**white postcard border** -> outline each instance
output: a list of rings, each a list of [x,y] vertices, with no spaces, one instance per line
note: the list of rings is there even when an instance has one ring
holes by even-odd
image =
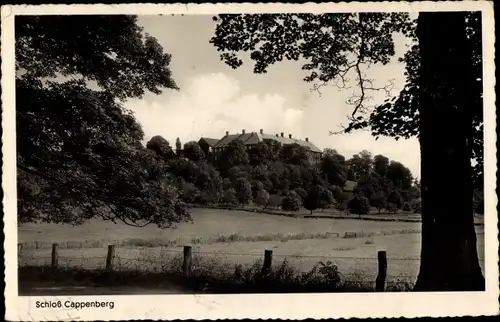
[[[164,319],[201,319],[242,318],[259,319],[276,318],[285,319],[370,317],[473,316],[498,314],[499,285],[498,280],[498,245],[496,179],[496,164],[494,31],[493,4],[483,1],[451,2],[324,3],[292,4],[171,4],[81,5],[2,6],[1,36],[2,72],[2,88],[3,168],[2,185],[4,193],[3,205],[4,209],[5,289],[6,320],[101,320]],[[484,115],[485,232],[485,278],[487,283],[485,292],[423,293],[278,294],[226,295],[139,295],[115,296],[18,297],[17,285],[17,239],[15,111],[14,15],[83,14],[196,14],[285,12],[348,12],[363,11],[367,12],[468,11],[479,10],[483,12]],[[115,308],[89,308],[81,310],[55,309],[34,309],[36,300],[87,301],[115,301]]]

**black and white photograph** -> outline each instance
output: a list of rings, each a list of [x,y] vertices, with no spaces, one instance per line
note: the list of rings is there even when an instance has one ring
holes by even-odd
[[[17,303],[9,318],[34,321],[39,317],[87,319],[268,318],[331,317],[320,311],[347,317],[429,316],[433,314],[482,315],[498,313],[498,260],[496,174],[493,9],[486,1],[455,3],[436,2],[432,10],[418,2],[401,6],[395,3],[279,5],[148,5],[134,11],[134,5],[11,6],[2,8],[3,201],[6,243],[6,302]]]

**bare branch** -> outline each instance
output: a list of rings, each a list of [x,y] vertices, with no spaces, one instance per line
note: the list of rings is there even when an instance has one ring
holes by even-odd
[[[359,94],[354,93],[345,103],[349,105],[353,106],[352,113],[346,118],[350,121],[348,126],[340,125],[341,130],[337,131],[329,131],[330,135],[345,133],[353,129],[356,125],[366,121],[366,119],[358,114],[367,114],[370,110],[370,106],[365,105],[367,101],[374,99],[368,95],[368,91],[383,91],[389,97],[394,87],[395,80],[391,79],[386,85],[379,87],[374,86],[374,79],[369,79],[361,66],[366,66],[366,69],[369,69],[373,63],[372,59],[365,56],[366,50],[366,41],[369,36],[365,35],[362,21],[360,16],[359,25],[359,36],[360,40],[359,47],[359,51],[355,52],[357,56],[356,60],[347,64],[344,68],[339,69],[331,78],[333,80],[332,84],[340,89],[347,89],[351,87],[346,85],[350,80],[347,76],[350,72],[354,72],[356,76],[355,82],[356,86],[359,90]],[[319,84],[314,84],[310,91],[317,91],[320,97],[323,95],[320,89],[328,85],[326,80]],[[367,126],[363,124],[360,128],[355,129],[365,128]]]
[[[320,98],[322,95],[322,94],[320,90],[319,89],[328,85],[328,83],[326,82],[324,82],[320,84],[313,84],[313,87],[309,89],[311,93],[312,92],[314,91],[318,92]]]

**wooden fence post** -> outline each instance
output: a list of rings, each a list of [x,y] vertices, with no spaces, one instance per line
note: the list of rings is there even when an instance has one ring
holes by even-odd
[[[268,273],[271,267],[272,263],[272,259],[273,251],[271,250],[265,250],[264,257],[264,261],[261,273],[263,275]]]
[[[192,264],[192,247],[190,246],[184,246],[184,255],[183,266],[182,268],[184,277],[186,277],[190,275],[191,274]]]
[[[108,251],[106,261],[106,269],[107,271],[111,271],[113,268],[113,262],[115,255],[115,245],[108,245]]]
[[[52,246],[51,263],[52,268],[56,268],[58,265],[58,244],[54,243]]]
[[[387,262],[386,251],[378,251],[378,274],[376,279],[376,283],[375,290],[378,292],[383,292],[385,288],[385,284],[387,275]]]

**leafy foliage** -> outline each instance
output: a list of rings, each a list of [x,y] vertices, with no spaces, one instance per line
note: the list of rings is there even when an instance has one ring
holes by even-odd
[[[328,208],[335,202],[332,192],[327,189],[323,188],[320,200],[320,204],[319,205],[321,209]]]
[[[329,183],[335,185],[342,187],[345,183],[347,176],[348,171],[348,167],[345,158],[337,152],[333,152],[325,151],[321,164],[321,169]]]
[[[254,73],[266,73],[269,66],[284,59],[293,60],[303,58],[308,62],[303,65],[302,69],[310,71],[310,75],[304,79],[309,82],[317,80],[325,82],[341,78],[350,70],[364,63],[388,63],[394,53],[393,32],[409,32],[411,27],[407,20],[408,14],[366,13],[357,14],[349,13],[337,14],[245,14],[239,15],[223,14],[213,18],[219,23],[211,42],[221,52],[221,58],[229,65],[234,68],[241,66],[243,62],[235,53],[240,52],[251,52],[250,58],[255,62]],[[360,53],[359,58],[352,60],[350,55],[354,52]]]
[[[370,199],[370,205],[376,208],[377,208],[380,215],[381,210],[385,208],[387,204],[387,199],[383,192],[381,191],[379,191],[373,195]]]
[[[293,190],[298,194],[301,199],[302,203],[303,203],[306,198],[307,198],[308,194],[306,190],[302,188],[297,188]]]
[[[399,162],[391,161],[387,169],[387,173],[386,175],[389,180],[397,187],[404,190],[408,190],[412,185],[414,180],[410,170]]]
[[[171,160],[177,156],[175,154],[171,147],[169,142],[161,136],[157,135],[158,136],[154,136],[147,142],[146,147],[151,150],[155,151],[157,155],[159,155],[165,161]]]
[[[349,171],[348,172],[348,176],[349,180],[358,180],[360,177],[370,175],[373,169],[373,163],[372,154],[368,151],[364,150],[359,153],[352,156],[353,157],[347,161]]]
[[[186,183],[183,188],[183,191],[182,198],[185,202],[190,203],[194,203],[199,201],[201,197],[201,194],[199,190],[194,184],[190,183]]]
[[[304,207],[308,210],[312,211],[318,208],[323,208],[328,205],[332,204],[334,201],[333,196],[331,192],[320,185],[316,185],[307,192],[307,196],[304,200]]]
[[[94,217],[140,226],[152,223],[162,227],[190,218],[179,200],[177,190],[166,170],[164,158],[142,147],[143,131],[131,113],[119,104],[128,98],[139,98],[147,91],[159,94],[163,88],[177,89],[169,68],[170,58],[154,38],[148,35],[144,36],[134,16],[112,16],[82,15],[78,16],[18,16],[15,21],[16,61],[16,105],[18,189],[18,218],[20,222],[41,220],[52,222],[77,224]]]
[[[255,198],[255,203],[265,208],[269,205],[269,201],[270,197],[269,193],[265,190],[259,190]]]
[[[334,150],[326,150],[323,164],[318,168],[300,161],[301,152],[295,146],[291,148],[283,146],[276,150],[264,141],[250,149],[248,155],[253,162],[240,162],[227,170],[225,177],[211,164],[211,160],[203,158],[196,162],[188,159],[180,158],[169,159],[166,171],[185,184],[178,185],[183,201],[188,203],[209,204],[217,204],[218,202],[248,204],[253,200],[256,204],[265,208],[281,205],[284,198],[289,197],[284,203],[292,204],[296,202],[290,200],[290,190],[298,197],[298,207],[303,206],[308,210],[323,209],[335,204],[337,210],[344,211],[353,197],[351,193],[343,191],[341,187],[328,182],[328,176],[333,173],[338,174],[339,170],[345,175],[349,172],[357,174],[358,178],[355,186],[354,193],[368,198],[371,205],[380,211],[386,207],[388,194],[393,193],[392,202],[402,207],[403,202],[409,202],[419,197],[419,181],[412,179],[410,170],[400,163],[392,161],[385,156],[379,155],[373,158],[371,153],[365,150],[355,155],[349,160]],[[234,154],[244,157],[235,159],[246,160],[240,142],[232,146]],[[401,182],[409,181],[410,187],[403,190]],[[228,156],[228,150],[221,153]],[[332,164],[333,170],[326,165]],[[298,209],[292,205],[290,209]],[[198,146],[194,142],[191,146]],[[185,147],[191,145],[190,141]]]
[[[283,197],[278,195],[270,195],[268,202],[268,206],[271,207],[277,208],[278,207],[282,204],[282,201]]]
[[[227,204],[237,204],[238,200],[237,201],[236,191],[232,188],[228,188],[230,189],[225,190],[223,196],[223,202]]]
[[[252,199],[252,188],[250,183],[246,178],[242,177],[238,178],[235,184],[235,189],[237,198],[239,202],[245,204],[249,203]]]
[[[284,163],[298,166],[305,165],[309,165],[309,160],[307,151],[304,147],[297,144],[289,144],[283,146],[279,151],[280,160]]]
[[[420,73],[420,65],[419,46],[415,34],[411,34],[413,42],[410,48],[400,60],[405,64],[406,85],[399,95],[387,100],[384,104],[378,105],[371,114],[369,123],[374,136],[390,136],[397,139],[419,136],[418,124],[420,119],[419,106],[419,89],[418,80]],[[469,108],[473,114],[473,121],[471,125],[472,136],[470,142],[471,156],[476,162],[473,168],[474,182],[477,187],[483,187],[483,121],[482,78],[481,12],[469,12],[466,18],[466,28],[469,45],[472,49],[474,77],[474,86],[468,90],[473,97],[472,101],[474,105]]]
[[[179,137],[177,137],[176,140],[175,144],[176,146],[176,152],[181,150],[182,148],[182,144]]]
[[[201,160],[205,158],[205,155],[198,142],[193,141],[185,143],[183,153],[185,157],[192,161],[196,162]]]
[[[399,192],[400,191],[394,190],[390,192],[387,198],[387,202],[395,205],[397,209],[401,209],[403,205],[403,200]]]
[[[301,203],[300,198],[294,191],[289,191],[285,196],[282,201],[282,202],[281,206],[283,210],[290,211],[295,211],[299,210],[300,206]]]
[[[362,215],[363,214],[368,214],[370,207],[369,200],[365,197],[361,195],[356,195],[355,197],[350,200],[348,204],[348,208],[351,213]]]
[[[395,214],[397,212],[398,208],[395,203],[388,202],[387,205],[387,211],[392,214]]]
[[[416,199],[413,199],[410,204],[411,206],[412,211],[415,213],[421,213],[421,202],[420,198]]]
[[[270,146],[267,142],[260,142],[253,146],[252,147],[248,153],[249,157],[249,161],[252,166],[264,165],[273,160],[276,155],[273,151]]]
[[[235,141],[230,142],[226,148],[222,152],[218,160],[217,168],[224,177],[232,167],[239,166],[245,166],[249,164],[248,154],[242,142],[238,140],[233,140]]]

